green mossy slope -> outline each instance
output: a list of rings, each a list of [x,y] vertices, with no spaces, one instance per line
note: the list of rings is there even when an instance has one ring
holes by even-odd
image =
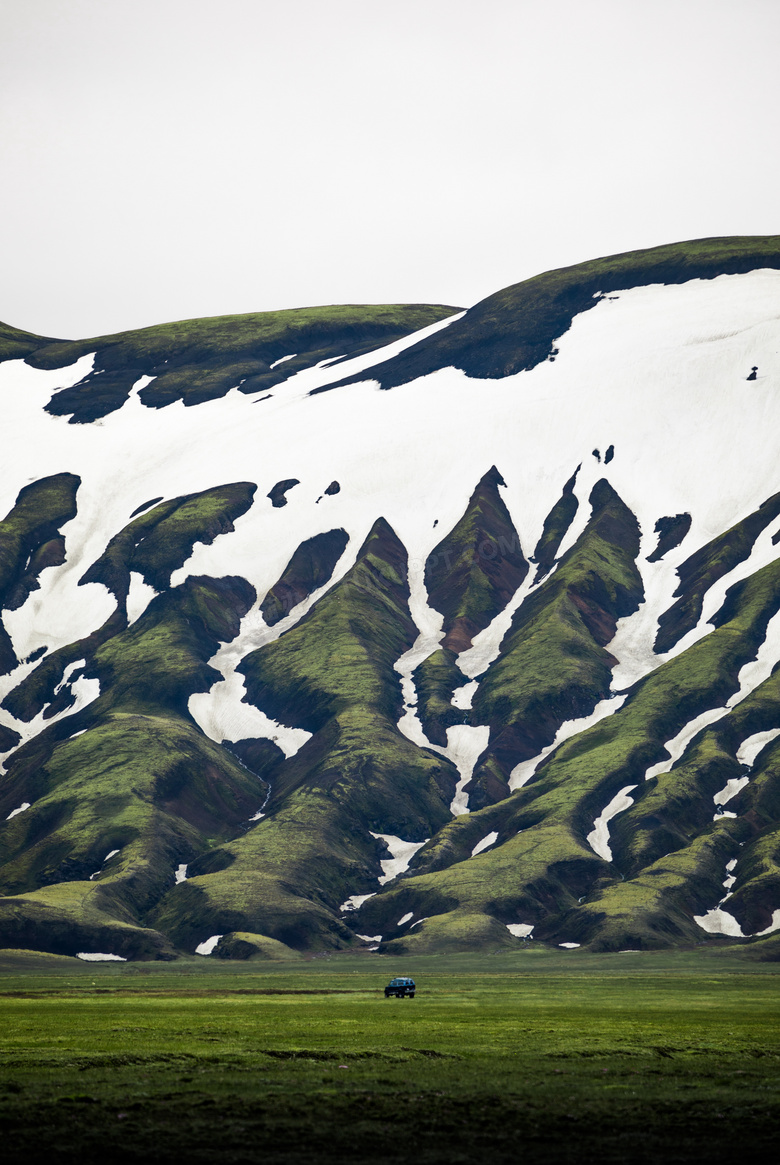
[[[0,927],[12,944],[70,954],[83,949],[146,957],[171,949],[168,940],[149,931],[144,918],[169,889],[177,863],[192,861],[240,832],[265,799],[267,787],[224,748],[205,737],[188,715],[187,700],[193,692],[207,690],[219,675],[206,663],[221,642],[234,638],[255,596],[253,588],[240,578],[215,579],[190,577],[180,586],[154,599],[138,621],[100,646],[82,670],[101,681],[99,698],[71,717],[55,724],[12,755],[0,797],[0,817],[26,800],[32,807],[0,825],[0,886],[9,897],[0,900]],[[104,856],[114,850],[119,850],[103,869]],[[99,945],[115,939],[113,948]]]
[[[746,836],[747,828],[743,823],[725,818],[711,824],[685,847],[656,860],[633,878],[615,883],[600,891],[561,920],[556,929],[566,940],[589,944],[593,951],[611,951],[627,949],[650,950],[683,943],[694,944],[707,940],[707,935],[692,918],[694,914],[703,915],[722,898],[726,863],[739,853],[740,840]]]
[[[554,344],[569,328],[574,315],[592,308],[602,294],[655,283],[674,284],[767,268],[780,269],[780,236],[742,236],[693,240],[606,257],[545,273],[499,291],[468,310],[463,318],[436,334],[414,345],[393,360],[360,373],[360,378],[372,377],[386,390],[451,365],[475,378],[500,378],[534,366],[555,355]]]
[[[454,912],[461,920],[487,915],[503,923],[535,924],[535,936],[557,942],[580,940],[628,945],[623,922],[642,898],[642,915],[633,922],[632,945],[654,946],[706,936],[691,919],[717,902],[727,860],[737,854],[736,842],[750,840],[751,822],[729,819],[712,823],[712,787],[722,772],[703,770],[691,778],[701,794],[703,823],[687,810],[692,836],[673,839],[676,853],[656,859],[650,881],[643,882],[650,865],[636,871],[631,901],[621,896],[623,853],[608,865],[585,842],[596,817],[623,786],[637,783],[644,798],[643,778],[646,770],[663,756],[663,744],[706,708],[720,707],[737,688],[739,669],[757,653],[770,619],[780,605],[780,562],[774,562],[732,590],[729,620],[676,658],[666,662],[634,687],[622,709],[565,743],[544,762],[531,782],[502,801],[446,826],[420,854],[415,868],[431,871],[410,876],[362,905],[358,922],[367,933],[381,932],[389,942],[410,951],[434,941],[442,920],[399,933],[397,921],[411,910],[420,919]],[[493,847],[473,858],[467,856],[476,841],[494,831],[499,835]],[[671,815],[674,803],[667,797],[663,808]],[[742,723],[753,730],[747,710]],[[584,922],[577,922],[583,902]],[[674,778],[664,784],[674,789]]]
[[[342,946],[356,941],[339,907],[349,896],[377,890],[381,860],[389,856],[370,831],[422,842],[450,819],[449,807],[458,777],[450,763],[414,745],[399,733],[400,683],[392,665],[415,640],[417,631],[409,615],[406,552],[387,522],[380,518],[367,537],[352,568],[299,623],[277,641],[247,656],[241,665],[249,700],[283,723],[302,725],[315,735],[275,772],[266,817],[240,838],[222,847],[219,865],[171,891],[157,913],[157,924],[179,944],[190,948],[209,934],[241,930],[264,935],[300,949]]]
[[[45,342],[24,354],[34,367],[52,369],[68,366],[87,353],[95,352],[94,369],[82,381],[55,394],[47,407],[54,415],[70,417],[71,423],[88,423],[121,407],[135,382],[143,375],[155,377],[139,394],[147,407],[161,407],[181,399],[187,406],[222,397],[234,386],[247,394],[269,389],[301,369],[321,362],[376,349],[456,313],[459,309],[442,305],[395,305],[344,305],[187,320],[85,340]],[[270,366],[295,353],[276,368]]]
[[[611,827],[611,846],[616,864],[624,874],[631,875],[661,857],[684,847],[711,822],[715,811],[713,797],[731,780],[739,779],[749,772],[736,760],[736,752],[743,740],[757,732],[780,727],[780,673],[778,669],[731,711],[695,736],[678,762],[667,772],[642,785],[634,794],[635,804],[615,819]],[[780,789],[774,797],[775,777],[768,779],[761,765],[772,765],[772,750],[757,759],[756,776],[737,802],[728,804],[729,811],[738,806],[739,816],[749,823],[753,835],[780,818]],[[767,801],[765,789],[771,791]]]
[[[447,805],[453,794],[457,776],[446,761],[411,744],[384,717],[360,707],[336,716],[276,773],[267,816],[242,837],[221,847],[218,870],[193,877],[170,892],[155,916],[157,926],[187,950],[211,934],[240,929],[265,935],[298,949],[339,948],[356,942],[347,923],[351,918],[337,908],[352,894],[367,894],[379,889],[380,860],[390,856],[369,831],[423,841],[450,818]]]
[[[635,562],[639,549],[639,528],[635,517],[603,478],[590,493],[591,517],[580,538],[563,557],[553,575],[533,592],[518,610],[502,645],[502,654],[485,675],[474,698],[473,722],[492,726],[487,767],[476,771],[472,790],[479,791],[486,780],[494,781],[502,773],[505,781],[516,764],[535,755],[552,742],[562,721],[587,715],[609,691],[614,660],[605,647],[614,634],[617,619],[636,610],[644,594]]]
[[[236,960],[257,960],[279,962],[289,962],[301,958],[299,952],[275,940],[249,932],[238,931],[222,936],[214,952],[217,958]]]
[[[311,611],[280,639],[246,656],[238,669],[246,678],[247,699],[276,720],[315,732],[334,715],[356,703],[372,706],[396,722],[401,712],[400,683],[393,664],[414,642],[418,632],[408,610],[407,552],[385,520],[380,517],[374,525],[357,556],[356,563],[335,588],[326,593]]]
[[[8,360],[24,358],[43,346],[66,342],[47,337],[40,336],[0,322],[0,362]]]

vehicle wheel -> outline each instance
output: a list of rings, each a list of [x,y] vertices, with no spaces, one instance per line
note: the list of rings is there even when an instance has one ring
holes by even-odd
[[[413,998],[415,997],[415,993],[413,992],[411,992],[409,996],[409,998]]]

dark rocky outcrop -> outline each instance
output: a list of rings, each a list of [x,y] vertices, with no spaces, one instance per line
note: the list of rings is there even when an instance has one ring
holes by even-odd
[[[661,517],[656,523],[654,529],[658,536],[656,548],[647,557],[648,562],[660,561],[668,552],[681,544],[690,529],[692,519],[690,513],[683,513],[678,515]]]
[[[319,534],[305,541],[297,548],[279,580],[270,588],[261,605],[261,610],[265,621],[270,627],[286,616],[292,609],[329,580],[338,561],[345,550],[349,537],[345,530],[339,528]]]

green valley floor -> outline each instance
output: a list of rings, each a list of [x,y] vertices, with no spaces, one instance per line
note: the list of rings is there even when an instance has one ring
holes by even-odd
[[[201,958],[168,963],[88,964],[55,956],[0,951],[0,1136],[6,1165],[161,1162],[218,1163],[442,1162],[646,1163],[772,1161],[780,1158],[780,963],[756,963],[719,944],[688,951],[591,955],[583,951],[555,952],[529,944],[512,953],[404,958],[371,954],[334,955],[288,963],[240,963]],[[419,988],[415,1000],[385,1000],[382,987],[395,975],[413,975]]]

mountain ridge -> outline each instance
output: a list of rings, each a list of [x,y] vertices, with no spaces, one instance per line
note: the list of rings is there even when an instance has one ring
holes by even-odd
[[[0,946],[137,958],[175,958],[180,951],[255,956],[369,947],[390,952],[492,949],[528,940],[601,951],[716,942],[763,944],[772,958],[780,919],[778,754],[780,733],[780,484],[771,436],[780,417],[780,236],[681,243],[578,264],[507,288],[465,312],[439,305],[350,306],[191,321],[86,341],[46,341],[15,329],[0,330],[0,400],[6,432],[0,546]]]

